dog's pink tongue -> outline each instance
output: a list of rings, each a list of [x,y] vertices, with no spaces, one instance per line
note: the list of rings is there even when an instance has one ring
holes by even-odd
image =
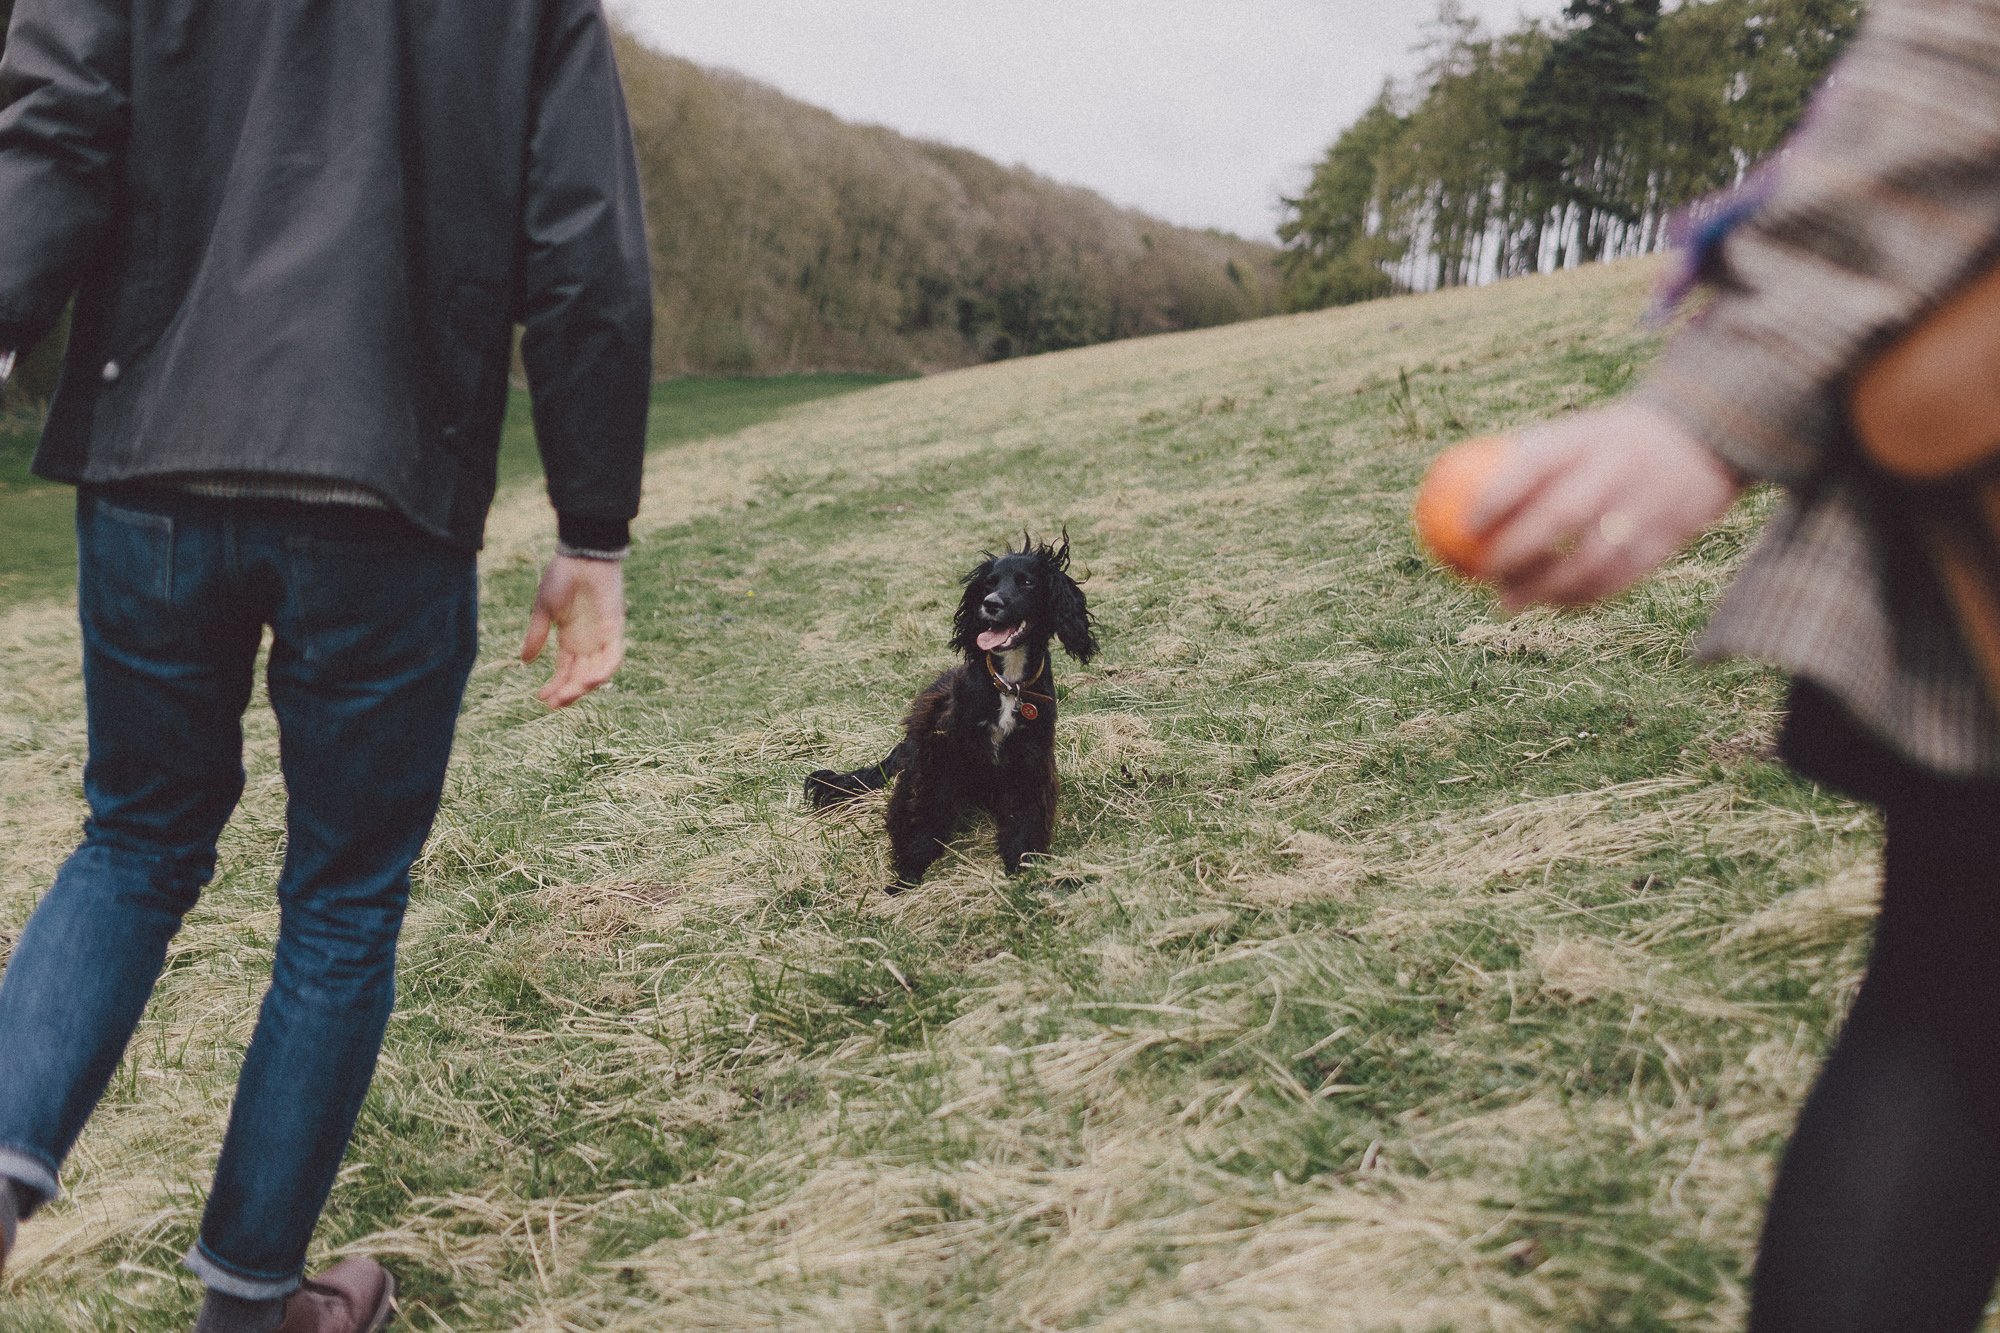
[[[978,635],[976,641],[981,650],[994,651],[1007,645],[1018,631],[1019,625],[1009,628],[984,631]]]

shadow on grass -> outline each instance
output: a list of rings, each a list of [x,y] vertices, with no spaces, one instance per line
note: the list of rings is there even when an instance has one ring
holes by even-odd
[[[72,488],[35,478],[29,470],[39,430],[29,417],[18,415],[0,419],[0,534],[0,608],[72,593],[76,582]],[[688,378],[654,386],[648,445],[654,449],[734,432],[777,416],[794,406],[875,386],[897,377],[859,374],[820,374],[761,378]],[[527,392],[512,391],[500,451],[499,479],[502,487],[540,475]]]

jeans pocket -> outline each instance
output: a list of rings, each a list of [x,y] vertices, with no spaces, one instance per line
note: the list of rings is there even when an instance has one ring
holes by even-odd
[[[110,643],[134,648],[170,642],[176,631],[173,596],[175,522],[170,516],[125,508],[100,497],[86,498],[79,522],[79,604],[88,627]]]
[[[385,681],[424,673],[469,651],[476,622],[476,574],[470,553],[353,543],[337,539],[288,540],[288,589],[284,611],[273,628],[300,659],[299,671],[318,681]]]

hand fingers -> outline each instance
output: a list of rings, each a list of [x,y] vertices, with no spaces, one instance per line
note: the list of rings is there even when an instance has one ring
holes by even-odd
[[[622,662],[622,642],[612,641],[595,646],[590,651],[579,653],[559,651],[556,673],[535,697],[552,708],[565,708],[610,682]]]
[[[556,671],[550,680],[536,695],[537,699],[553,709],[565,708],[585,697],[589,691],[583,684],[584,671],[579,667],[580,658],[573,654],[559,652]]]
[[[1499,470],[1481,488],[1466,516],[1467,527],[1474,533],[1484,534],[1525,502],[1554,476],[1571,465],[1579,447],[1560,437],[1544,432],[1525,436],[1515,443]]]
[[[1537,602],[1563,606],[1582,606],[1616,594],[1635,583],[1650,566],[1636,561],[1629,549],[1614,547],[1600,536],[1584,537],[1573,556],[1544,562],[1502,588],[1502,602],[1511,612]]]
[[[1583,606],[1622,593],[1671,556],[1678,543],[1656,528],[1617,538],[1606,535],[1606,522],[1602,520],[1586,530],[1569,556],[1548,559],[1523,571],[1500,587],[1501,601],[1511,611],[1536,602],[1567,606]]]
[[[565,708],[579,701],[609,682],[615,672],[577,667],[573,658],[536,695],[537,699],[553,709]]]
[[[1586,470],[1574,470],[1557,477],[1535,494],[1493,534],[1483,571],[1487,578],[1506,585],[1516,582],[1541,565],[1565,562],[1582,547],[1603,508],[1602,483]]]
[[[567,670],[559,670],[556,675],[536,693],[536,699],[552,709],[566,708],[584,697],[584,692],[574,685]]]
[[[1553,479],[1495,534],[1487,561],[1487,574],[1502,588],[1503,600],[1515,608],[1539,600],[1561,605],[1578,605],[1623,591],[1647,569],[1634,561],[1635,547],[1652,543],[1636,541],[1637,531],[1608,536],[1604,526],[1616,487],[1616,474],[1587,458]]]
[[[533,609],[519,659],[524,663],[532,663],[538,658],[546,643],[552,627],[552,619],[538,599]]]

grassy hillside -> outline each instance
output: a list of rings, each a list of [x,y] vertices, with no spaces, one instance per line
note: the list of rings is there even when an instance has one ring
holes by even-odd
[[[734,73],[709,70],[622,39],[620,54],[646,194],[655,274],[659,370],[664,374],[741,374],[812,369],[887,370],[934,369],[1255,317],[1278,310],[1274,247],[1170,225],[1018,168],[1006,168],[970,151],[916,141],[881,127],[856,126]]]
[[[1620,265],[1021,361],[881,387],[658,454],[631,579],[633,655],[615,690],[553,717],[527,697],[541,673],[513,663],[544,524],[530,495],[496,513],[485,634],[445,811],[423,864],[403,955],[401,1006],[320,1246],[380,1252],[405,1280],[407,1328],[427,1330],[1733,1329],[1770,1163],[1859,970],[1880,840],[1870,817],[1763,762],[1780,682],[1755,666],[1696,667],[1685,648],[1771,501],[1760,494],[1637,593],[1588,616],[1503,618],[1414,552],[1404,516],[1422,462],[1448,438],[1581,405],[1625,386],[1656,346],[1633,328],[1649,269]],[[70,1196],[24,1232],[0,1328],[183,1329],[198,1293],[180,1269],[271,949],[281,795],[268,716],[252,711],[249,793],[127,1062],[71,1166]],[[982,548],[1067,524],[1105,630],[1102,659],[1061,673],[1063,806],[1053,858],[1009,882],[974,827],[920,891],[890,899],[878,807],[814,818],[798,799],[805,770],[880,755],[909,693],[940,667],[955,579]],[[27,605],[0,628],[0,925],[14,929],[73,835],[81,746],[72,634],[60,609]]]

